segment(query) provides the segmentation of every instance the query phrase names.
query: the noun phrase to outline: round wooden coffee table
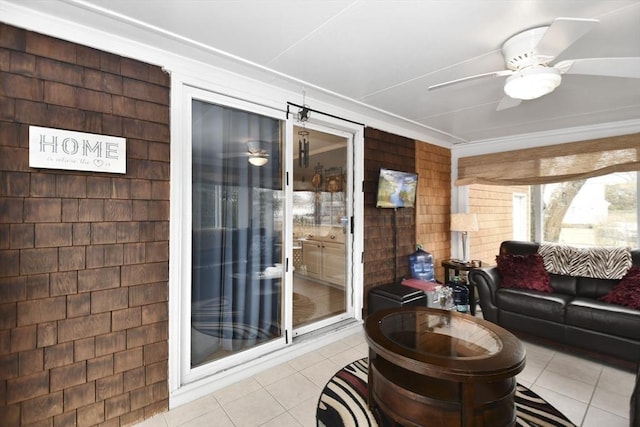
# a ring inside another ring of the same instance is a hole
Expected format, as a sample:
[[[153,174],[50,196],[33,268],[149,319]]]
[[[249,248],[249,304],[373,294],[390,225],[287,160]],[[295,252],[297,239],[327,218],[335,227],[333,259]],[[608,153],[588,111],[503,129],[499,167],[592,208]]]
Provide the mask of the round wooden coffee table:
[[[374,411],[380,410],[396,422],[406,426],[511,426],[515,424],[516,414],[514,400],[516,384],[515,376],[525,368],[525,348],[513,334],[490,322],[460,313],[425,307],[403,307],[377,311],[368,317],[365,323],[366,340],[369,346],[369,375],[368,380],[369,404]]]

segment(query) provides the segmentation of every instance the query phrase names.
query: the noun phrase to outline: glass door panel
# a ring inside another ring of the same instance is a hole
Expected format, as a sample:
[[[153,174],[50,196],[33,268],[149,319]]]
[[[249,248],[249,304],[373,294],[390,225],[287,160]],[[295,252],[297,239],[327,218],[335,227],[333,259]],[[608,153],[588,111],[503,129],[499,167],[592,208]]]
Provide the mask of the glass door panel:
[[[293,208],[293,245],[294,250],[293,299],[293,320],[294,336],[324,326],[329,319],[337,321],[349,312],[350,279],[348,275],[350,239],[348,215],[350,211],[348,204],[347,178],[348,138],[303,127],[294,127],[294,147],[298,148],[298,152],[294,153]]]
[[[191,368],[244,351],[282,336],[284,328],[282,303],[283,261],[282,247],[283,225],[283,192],[281,154],[283,127],[282,121],[262,115],[193,99],[192,104],[192,272],[191,295]]]

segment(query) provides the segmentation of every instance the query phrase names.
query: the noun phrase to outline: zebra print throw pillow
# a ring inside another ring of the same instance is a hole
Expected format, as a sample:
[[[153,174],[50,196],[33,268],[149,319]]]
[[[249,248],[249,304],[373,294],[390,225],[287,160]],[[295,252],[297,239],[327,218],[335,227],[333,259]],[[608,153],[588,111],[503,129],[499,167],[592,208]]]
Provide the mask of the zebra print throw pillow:
[[[597,247],[581,248],[549,243],[544,243],[539,246],[538,252],[543,258],[545,269],[550,273],[563,275],[605,279],[621,279],[632,265],[631,253],[629,248],[606,247]]]

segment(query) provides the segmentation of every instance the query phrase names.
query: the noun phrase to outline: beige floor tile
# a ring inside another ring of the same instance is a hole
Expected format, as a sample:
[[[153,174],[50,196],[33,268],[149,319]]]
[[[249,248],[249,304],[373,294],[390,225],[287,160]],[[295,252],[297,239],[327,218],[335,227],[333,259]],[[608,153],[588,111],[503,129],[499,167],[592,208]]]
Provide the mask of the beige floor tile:
[[[341,368],[353,362],[362,358],[361,352],[354,348],[350,348],[343,352],[337,354],[329,358],[334,363]]]
[[[260,427],[299,427],[303,426],[288,412],[286,412],[265,423],[260,425]]]
[[[561,353],[556,353],[546,367],[546,371],[558,373],[565,377],[580,381],[586,383],[594,385],[596,384],[602,370],[601,364],[597,363],[574,356]]]
[[[257,374],[253,377],[263,386],[268,385],[278,381],[287,376],[295,374],[298,371],[292,367],[289,363],[284,363],[267,370]]]
[[[319,354],[326,358],[332,357],[351,348],[348,345],[341,341],[337,341],[321,348],[318,351]]]
[[[581,427],[629,427],[629,423],[628,418],[620,417],[595,407],[590,407],[587,412],[585,419]]]
[[[247,394],[262,388],[260,384],[255,378],[251,377],[240,381],[215,392],[213,394],[219,403],[223,405],[229,402],[242,398]]]
[[[530,389],[535,392],[541,397],[556,408],[572,422],[578,426],[580,426],[585,415],[588,405],[587,403],[576,400],[564,394],[554,392],[555,391],[533,385]]]
[[[252,427],[259,426],[281,415],[286,412],[285,408],[268,392],[265,389],[261,388],[257,390],[249,393],[243,399],[237,399],[223,405],[223,409],[228,415],[235,427]]]
[[[603,389],[625,394],[630,396],[633,390],[635,383],[635,373],[627,371],[617,368],[608,366],[604,366],[598,382],[597,387]]]
[[[546,365],[538,363],[536,360],[527,360],[525,366],[524,370],[517,375],[517,381],[523,383],[523,386],[525,381],[531,384],[531,383],[535,382],[544,370],[545,366]]]
[[[364,336],[364,330],[361,331],[361,332],[350,335],[340,340],[340,342],[342,342],[350,347],[355,347],[363,344],[367,345]]]
[[[209,395],[204,397],[177,407],[165,414],[165,417],[169,426],[180,426],[213,410],[221,406],[213,395]]]
[[[534,383],[523,379],[517,378],[517,383],[524,386],[528,388],[531,388],[533,384]]]
[[[165,416],[169,413],[162,413],[164,414],[159,414],[140,423],[136,424],[136,427],[169,427],[173,425],[166,422]]]
[[[303,427],[317,427],[316,414],[317,406],[320,393],[317,394],[317,395],[305,400],[299,404],[290,409],[289,412]]]
[[[623,417],[628,418],[630,404],[629,394],[615,392],[610,390],[604,389],[598,387],[595,391],[594,395],[591,401],[591,406],[596,407]]]
[[[185,423],[177,425],[179,427],[209,427],[213,426],[220,427],[237,427],[234,424],[221,407],[217,407],[212,410],[189,421]]]
[[[591,399],[595,386],[560,375],[556,372],[544,371],[535,383],[536,385],[572,398],[581,402],[588,403]]]
[[[534,360],[541,364],[546,365],[553,357],[556,352],[553,350],[540,345],[535,343],[530,342],[523,340],[526,350],[527,361]]]
[[[265,388],[284,408],[289,409],[299,404],[310,397],[319,396],[323,386],[317,385],[300,373],[297,373],[265,387]]]
[[[291,360],[287,363],[290,365],[297,371],[300,371],[316,364],[326,359],[327,358],[323,356],[317,351],[312,351],[304,355]]]
[[[321,389],[322,389],[335,373],[347,364],[344,364],[335,362],[329,359],[325,359],[325,360],[315,365],[305,369],[299,372],[303,375]]]
[[[326,382],[345,365],[368,355],[368,348],[363,333],[358,333],[320,349],[268,370],[197,400],[145,421],[138,426],[145,427],[198,427],[202,426],[233,427],[316,427],[315,415],[319,396]],[[635,380],[635,373],[585,359],[534,343],[524,341],[527,352],[527,363],[524,371],[516,377],[519,383],[530,388],[558,409],[579,427],[628,427],[628,404]]]
[[[368,344],[366,343],[362,343],[353,348],[358,351],[360,355],[360,357],[368,357],[369,351]]]

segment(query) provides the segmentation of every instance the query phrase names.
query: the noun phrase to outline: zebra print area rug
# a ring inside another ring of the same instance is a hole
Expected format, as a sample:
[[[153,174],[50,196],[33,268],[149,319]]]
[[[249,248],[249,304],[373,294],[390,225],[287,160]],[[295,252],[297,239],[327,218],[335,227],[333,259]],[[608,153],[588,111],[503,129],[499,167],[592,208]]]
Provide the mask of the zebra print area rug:
[[[335,374],[329,381],[323,390],[318,401],[316,417],[318,427],[389,427],[394,426],[393,422],[371,412],[367,403],[367,388],[368,358],[363,358],[346,366]],[[522,385],[518,384],[515,397],[517,419],[516,426],[521,427],[576,427],[565,416],[538,395]]]

